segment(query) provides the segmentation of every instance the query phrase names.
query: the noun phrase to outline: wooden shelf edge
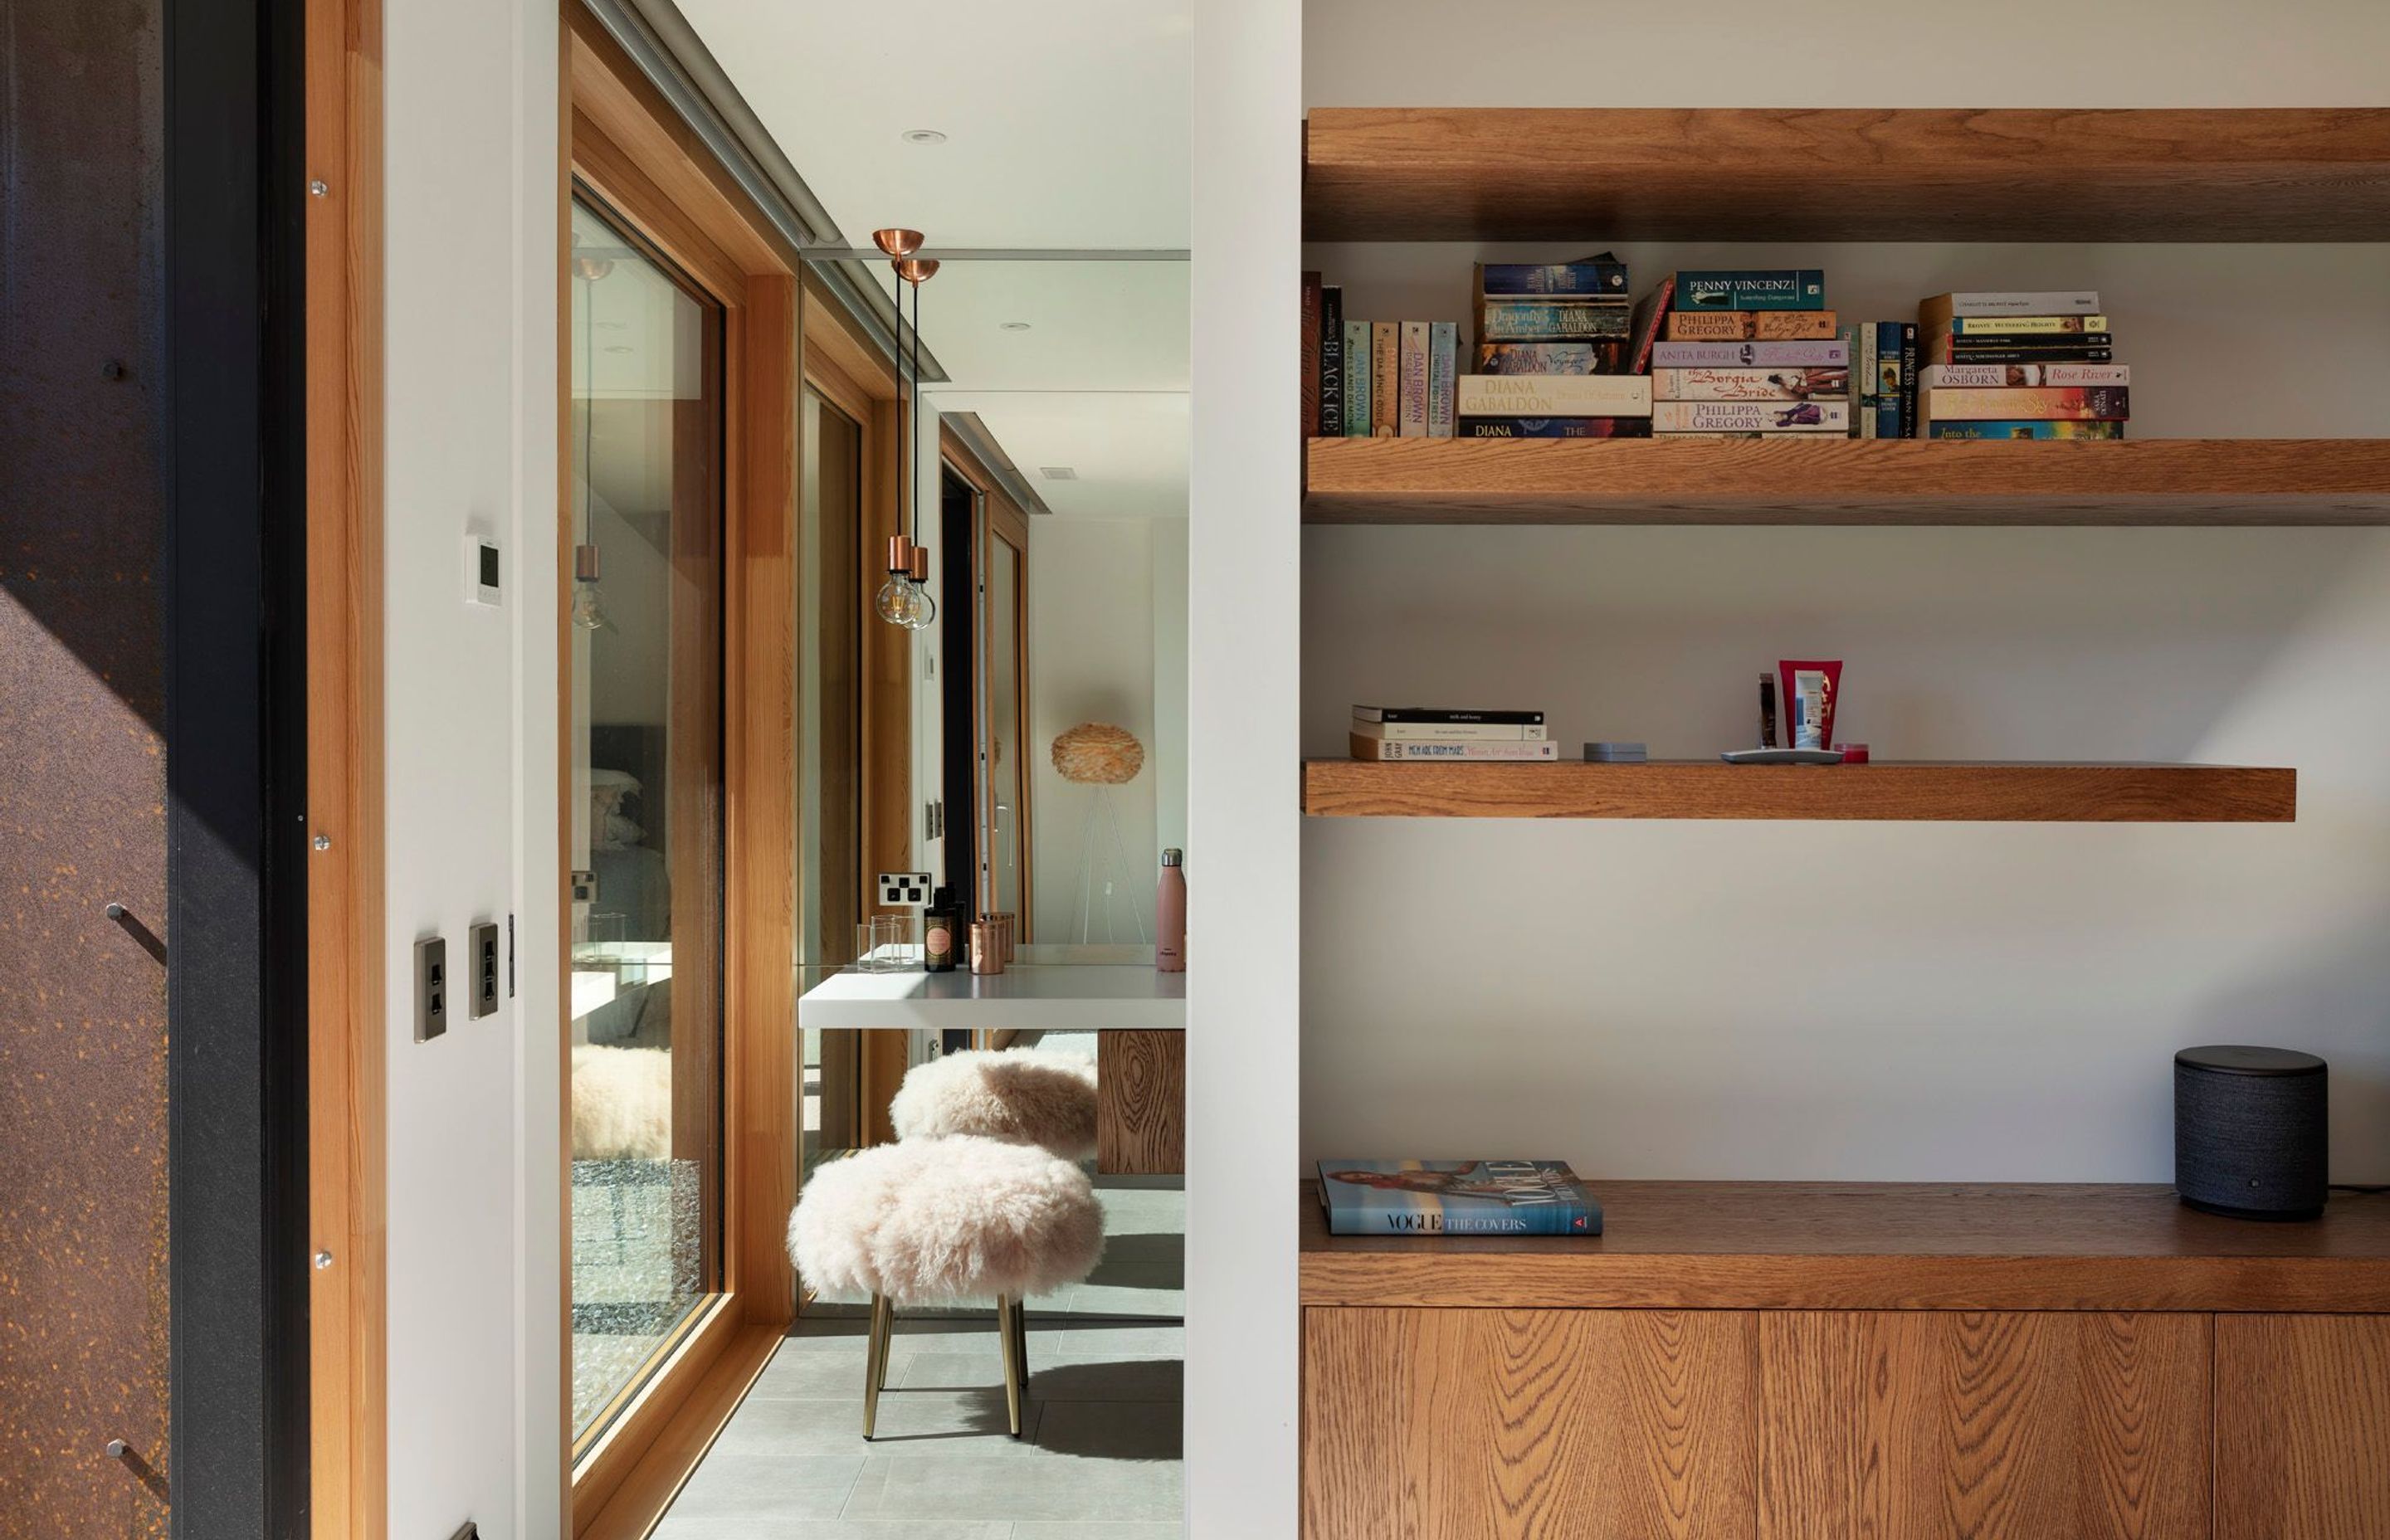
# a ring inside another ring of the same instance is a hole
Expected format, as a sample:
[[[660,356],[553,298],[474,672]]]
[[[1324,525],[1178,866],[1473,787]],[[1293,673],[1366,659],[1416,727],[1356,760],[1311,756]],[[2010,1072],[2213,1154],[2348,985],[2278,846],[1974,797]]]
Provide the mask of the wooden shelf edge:
[[[1879,764],[1841,766],[1750,766],[1706,761],[1611,764],[1567,761],[1539,764],[1386,763],[1325,758],[1304,762],[1303,811],[1311,817],[1503,817],[1877,821],[2286,823],[2296,820],[2296,771],[2286,767],[2102,764]]]

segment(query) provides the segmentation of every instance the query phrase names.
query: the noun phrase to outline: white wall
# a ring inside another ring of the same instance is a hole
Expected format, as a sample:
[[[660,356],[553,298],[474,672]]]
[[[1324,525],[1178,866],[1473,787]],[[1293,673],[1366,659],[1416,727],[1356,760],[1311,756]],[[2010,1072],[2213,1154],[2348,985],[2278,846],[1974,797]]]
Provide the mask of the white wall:
[[[385,6],[387,916],[389,1531],[394,1536],[447,1535],[469,1517],[489,1540],[544,1540],[560,1534],[559,1046],[557,1037],[555,528],[557,7],[534,0],[405,0]],[[517,916],[517,994],[492,1019],[467,1020],[459,994],[446,1037],[412,1042],[412,943],[423,933],[446,936],[452,968],[462,978],[469,924]],[[508,567],[502,610],[466,603],[464,542],[469,529],[496,537]]]
[[[1479,699],[1546,707],[1566,753],[1590,737],[1646,738],[1656,756],[1699,756],[1754,738],[1756,675],[1785,655],[1846,660],[1839,734],[1888,757],[2137,758],[2294,764],[2300,819],[2291,828],[1315,821],[1304,829],[1304,1156],[1499,1151],[1567,1157],[1605,1176],[2166,1180],[2171,1172],[2169,1055],[2187,1043],[2253,1040],[2309,1047],[2332,1060],[2334,1177],[2390,1177],[2390,729],[2377,705],[2390,641],[2390,533],[2369,531],[1314,529],[1305,534],[1304,725],[1308,752],[1340,753],[1346,706],[1367,698]],[[2390,105],[2390,11],[2372,5],[2015,5],[1993,26],[1972,6],[1825,11],[1787,27],[1770,7],[1713,6],[1696,16],[1529,1],[1504,19],[1534,49],[1473,38],[1468,12],[1406,0],[1310,0],[1307,105]],[[1920,296],[1952,288],[2097,287],[2116,320],[2141,437],[2390,435],[2390,256],[2376,247],[1831,246],[1620,248],[1643,279],[1676,264],[1824,266],[1831,301],[1853,319],[1904,314]],[[1473,246],[1317,247],[1306,253],[1362,316],[1461,316]],[[1552,260],[1614,244],[1596,228],[1567,247],[1482,249]],[[1586,69],[1591,57],[1700,59],[1699,68]]]

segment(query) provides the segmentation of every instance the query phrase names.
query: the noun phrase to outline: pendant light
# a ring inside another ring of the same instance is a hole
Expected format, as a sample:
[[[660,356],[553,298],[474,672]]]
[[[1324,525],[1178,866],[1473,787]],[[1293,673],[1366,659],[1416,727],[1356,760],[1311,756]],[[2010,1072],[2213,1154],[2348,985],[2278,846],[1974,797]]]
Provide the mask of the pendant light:
[[[574,255],[573,270],[583,284],[583,332],[580,350],[583,362],[581,431],[583,455],[582,500],[582,540],[573,549],[574,589],[570,612],[573,626],[593,632],[610,624],[602,610],[598,591],[600,565],[595,528],[594,453],[594,284],[612,273],[615,264],[609,259]],[[580,243],[577,233],[573,237],[574,247]]]
[[[875,231],[874,242],[891,260],[892,268],[903,285],[895,291],[900,329],[898,354],[899,465],[896,483],[900,533],[890,537],[887,546],[887,579],[876,597],[876,610],[882,621],[910,630],[923,630],[933,622],[938,609],[928,588],[929,557],[919,543],[920,497],[918,454],[919,430],[919,289],[939,268],[938,261],[915,257],[922,243],[922,233],[899,227]],[[906,342],[903,336],[905,295],[909,289],[913,298],[909,370],[906,366]]]

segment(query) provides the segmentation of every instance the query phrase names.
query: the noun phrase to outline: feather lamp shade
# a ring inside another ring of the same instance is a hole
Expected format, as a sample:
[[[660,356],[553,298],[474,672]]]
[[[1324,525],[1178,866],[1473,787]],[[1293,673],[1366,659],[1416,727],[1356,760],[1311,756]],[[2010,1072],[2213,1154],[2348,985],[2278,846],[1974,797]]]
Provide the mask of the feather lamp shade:
[[[1066,780],[1076,784],[1114,785],[1128,782],[1138,774],[1144,760],[1144,748],[1134,735],[1116,725],[1083,722],[1058,736],[1051,746],[1051,761],[1057,772]]]

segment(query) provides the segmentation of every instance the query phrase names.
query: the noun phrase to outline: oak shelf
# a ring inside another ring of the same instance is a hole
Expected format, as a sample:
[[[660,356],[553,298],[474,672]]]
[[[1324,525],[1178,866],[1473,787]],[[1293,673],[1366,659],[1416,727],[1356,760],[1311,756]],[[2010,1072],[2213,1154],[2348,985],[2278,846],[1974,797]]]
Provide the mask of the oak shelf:
[[[2198,1213],[2181,1205],[2171,1187],[2137,1185],[1997,1185],[1748,1182],[1589,1182],[1605,1215],[1600,1238],[1329,1236],[1314,1181],[1302,1184],[1301,1290],[1306,1306],[1873,1310],[2093,1310],[2369,1312],[2390,1310],[2390,1195],[2333,1194],[2320,1221],[2295,1225],[2255,1224]]]
[[[1904,763],[1816,766],[1735,765],[1715,760],[1622,764],[1564,761],[1531,764],[1401,762],[1314,759],[1304,765],[1304,812],[1311,816],[2060,822],[2291,822],[2295,820],[2296,772],[2289,768],[2127,764]]]
[[[1954,241],[2375,241],[2390,239],[2390,109],[1315,109],[1305,121],[1304,238],[1317,241],[1601,239]]]
[[[1324,438],[1308,440],[1304,520],[1313,523],[2319,526],[2390,524],[2390,439],[2059,441],[2009,442],[1844,439],[1681,440],[1664,438],[1614,440],[1468,440],[1453,438]]]

